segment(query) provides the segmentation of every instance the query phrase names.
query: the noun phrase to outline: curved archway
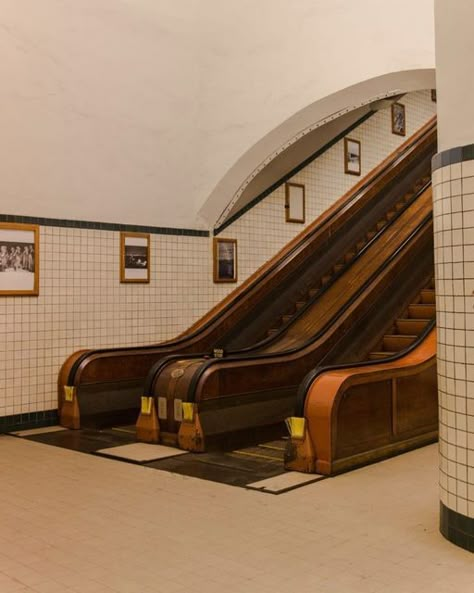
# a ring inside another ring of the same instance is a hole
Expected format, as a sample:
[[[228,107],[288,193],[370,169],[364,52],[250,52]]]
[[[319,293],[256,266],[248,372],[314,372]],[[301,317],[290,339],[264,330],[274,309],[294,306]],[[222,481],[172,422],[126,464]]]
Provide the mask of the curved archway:
[[[401,94],[435,87],[435,69],[417,69],[390,73],[360,82],[314,102],[293,115],[247,150],[220,180],[198,213],[213,229],[224,222],[243,193],[262,170],[275,158],[309,133],[334,120],[355,110],[379,100]]]

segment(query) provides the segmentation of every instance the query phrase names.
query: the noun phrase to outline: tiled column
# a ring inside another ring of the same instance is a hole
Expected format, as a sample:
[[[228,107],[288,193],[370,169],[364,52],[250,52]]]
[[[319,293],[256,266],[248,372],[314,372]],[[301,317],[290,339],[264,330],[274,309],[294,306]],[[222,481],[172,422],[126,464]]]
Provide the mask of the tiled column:
[[[438,371],[440,426],[440,495],[441,501],[440,526],[442,534],[452,542],[474,552],[474,118],[472,99],[474,91],[474,37],[471,32],[474,19],[474,2],[470,0],[435,0],[435,33],[438,128],[438,153],[433,160],[433,180],[438,342]]]
[[[446,538],[465,548],[474,551],[474,159],[474,145],[460,149],[452,149],[439,154],[433,159],[433,175],[435,268],[437,300],[438,354],[438,376],[440,423],[440,471],[441,531]]]

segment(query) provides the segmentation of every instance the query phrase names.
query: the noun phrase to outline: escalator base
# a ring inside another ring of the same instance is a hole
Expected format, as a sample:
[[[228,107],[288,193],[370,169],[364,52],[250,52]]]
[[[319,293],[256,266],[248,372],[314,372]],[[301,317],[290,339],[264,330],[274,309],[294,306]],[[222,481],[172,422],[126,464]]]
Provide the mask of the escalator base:
[[[121,457],[124,446],[136,444],[134,426],[118,426],[113,428],[101,429],[86,428],[78,430],[58,430],[35,434],[15,435],[21,438],[41,443],[108,458],[112,460],[137,464],[150,468],[233,486],[246,488],[272,494],[280,494],[323,479],[319,476],[286,472],[283,466],[284,439],[274,438],[263,443],[224,451],[215,449],[207,453],[187,453],[176,449],[176,454],[168,447],[158,446],[157,448],[170,449],[170,456],[153,460],[139,461],[139,455],[132,454],[127,458]],[[232,445],[243,445],[243,439],[232,440]],[[270,436],[271,430],[264,436]],[[116,447],[118,454],[113,454]]]

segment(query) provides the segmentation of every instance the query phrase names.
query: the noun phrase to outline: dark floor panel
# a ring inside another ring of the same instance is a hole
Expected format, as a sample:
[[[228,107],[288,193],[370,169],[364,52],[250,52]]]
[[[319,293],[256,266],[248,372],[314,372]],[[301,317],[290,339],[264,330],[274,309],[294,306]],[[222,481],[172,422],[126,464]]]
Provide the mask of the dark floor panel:
[[[285,472],[282,461],[283,451],[283,445],[281,440],[267,442],[260,446],[252,446],[232,451],[215,451],[207,453],[191,453],[140,464],[146,467],[152,468],[230,485],[244,487],[254,482],[279,475]],[[89,428],[77,430],[68,430],[21,437],[34,441],[85,453],[93,454],[101,449],[128,444],[136,442],[134,426],[124,426],[99,430]],[[116,459],[120,462],[130,462],[124,459]]]
[[[237,457],[230,453],[195,454],[191,453],[186,455],[159,460],[145,465],[148,467],[180,474],[235,486],[244,487],[248,484],[284,473],[283,465],[272,462],[257,462],[251,459]]]
[[[132,443],[136,441],[135,435],[127,432],[121,432],[111,429],[99,430],[85,429],[79,430],[68,430],[41,434],[24,437],[25,439],[86,453],[92,453],[100,449]]]

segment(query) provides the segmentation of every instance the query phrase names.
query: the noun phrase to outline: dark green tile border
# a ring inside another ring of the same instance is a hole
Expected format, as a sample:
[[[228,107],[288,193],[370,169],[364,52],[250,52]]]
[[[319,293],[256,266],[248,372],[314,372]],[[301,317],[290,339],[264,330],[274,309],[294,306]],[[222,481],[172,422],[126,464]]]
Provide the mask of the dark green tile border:
[[[28,224],[35,224],[43,226],[84,229],[132,232],[136,232],[165,235],[197,236],[202,237],[209,237],[209,231],[188,229],[172,228],[149,226],[112,223],[92,221],[73,220],[25,216],[0,214],[0,222],[6,222]]]
[[[450,509],[440,502],[440,530],[443,536],[453,543],[469,551],[474,553],[474,519],[465,516]]]
[[[375,114],[375,111],[370,111],[360,118],[326,144],[311,155],[301,163],[261,193],[239,211],[233,215],[218,227],[214,229],[214,236],[218,235],[226,228],[255,206],[284,183],[316,159],[351,132]]]
[[[24,430],[33,428],[37,428],[54,425],[58,424],[58,411],[56,410],[50,410],[5,416],[0,417],[0,434],[20,430]]]
[[[452,148],[441,152],[435,155],[432,160],[432,170],[433,172],[440,168],[453,164],[474,159],[474,144]]]

